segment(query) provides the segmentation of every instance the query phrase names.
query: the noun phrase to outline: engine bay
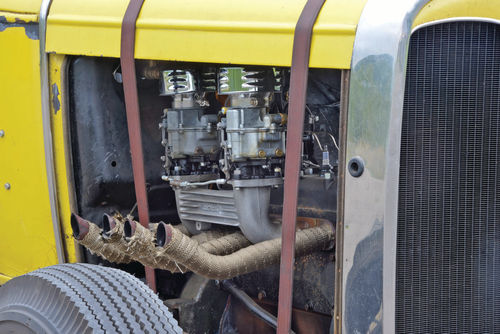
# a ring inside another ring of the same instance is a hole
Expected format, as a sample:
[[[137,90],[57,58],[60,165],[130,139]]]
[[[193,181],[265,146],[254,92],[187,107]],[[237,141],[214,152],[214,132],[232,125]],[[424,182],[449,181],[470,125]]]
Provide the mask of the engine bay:
[[[153,220],[180,221],[193,234],[208,230],[216,224],[239,228],[248,239],[254,243],[279,237],[281,232],[281,209],[282,205],[286,132],[287,128],[289,69],[251,66],[223,66],[199,64],[149,62],[138,63],[139,90],[142,116],[146,169]],[[75,172],[75,183],[82,193],[79,197],[80,212],[97,215],[115,210],[125,212],[134,206],[130,185],[132,177],[129,165],[128,146],[122,95],[118,90],[120,86],[119,65],[110,60],[100,61],[90,58],[79,58],[74,61],[71,72],[80,70],[86,72],[73,76],[72,127],[74,152],[73,161],[82,168]],[[338,159],[338,119],[340,95],[340,73],[336,70],[319,70],[311,69],[303,137],[303,145],[298,216],[305,219],[324,219],[334,223],[336,200],[336,178]],[[106,96],[104,101],[85,94]],[[95,142],[102,143],[103,147],[96,147]],[[88,71],[89,66],[95,67],[95,71]]]
[[[123,248],[117,264],[109,263],[94,249],[86,250],[86,262],[116,266],[140,276],[144,267],[133,260],[156,268],[159,295],[168,300],[185,297],[193,280],[230,278],[251,296],[264,295],[272,305],[276,305],[278,292],[279,256],[284,192],[283,187],[288,112],[289,68],[219,64],[201,64],[151,61],[136,61],[148,200],[151,220],[150,231],[144,230],[133,220],[137,213],[122,84],[119,62],[113,59],[84,57],[75,57],[69,64],[69,122],[76,201],[79,215],[94,222],[108,234],[110,230],[107,213],[126,217],[124,236],[129,244]],[[297,219],[299,249],[295,266],[295,279],[300,287],[294,294],[294,307],[324,315],[329,319],[334,297],[334,251],[331,232],[336,220],[339,115],[341,70],[310,69],[302,143]],[[176,235],[187,242],[174,249],[169,249],[167,258],[149,259],[129,245],[135,234],[145,234],[166,252]],[[220,237],[216,249],[205,252],[210,246],[194,243],[208,236]],[[181,323],[197,312],[197,304],[178,313]],[[182,245],[196,250],[191,258],[183,257]],[[216,318],[220,320],[220,301],[213,300]],[[237,244],[228,242],[232,236],[237,236]],[[322,226],[330,226],[325,233],[321,232]],[[203,289],[213,285],[203,282]],[[242,238],[233,233],[242,233]]]

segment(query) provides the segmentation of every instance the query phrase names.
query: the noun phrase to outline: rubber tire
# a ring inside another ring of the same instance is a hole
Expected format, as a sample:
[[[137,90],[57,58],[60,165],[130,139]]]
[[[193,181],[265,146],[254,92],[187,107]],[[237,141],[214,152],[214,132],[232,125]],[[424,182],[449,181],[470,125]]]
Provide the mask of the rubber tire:
[[[11,280],[0,287],[0,333],[69,333],[183,333],[173,316],[160,299],[143,283],[133,276],[121,270],[89,264],[61,264],[37,270]]]

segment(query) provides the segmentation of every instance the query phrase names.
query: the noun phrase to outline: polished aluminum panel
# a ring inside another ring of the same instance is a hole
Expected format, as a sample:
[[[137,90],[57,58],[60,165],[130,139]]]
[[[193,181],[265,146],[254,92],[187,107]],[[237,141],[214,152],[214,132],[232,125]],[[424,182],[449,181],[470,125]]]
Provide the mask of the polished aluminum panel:
[[[359,156],[364,163],[363,173],[355,178],[346,169],[345,186],[343,272],[342,328],[344,333],[373,333],[378,332],[395,333],[395,290],[396,236],[401,126],[408,47],[412,24],[416,16],[428,0],[370,0],[365,7],[358,25],[352,58],[349,97],[346,161]]]

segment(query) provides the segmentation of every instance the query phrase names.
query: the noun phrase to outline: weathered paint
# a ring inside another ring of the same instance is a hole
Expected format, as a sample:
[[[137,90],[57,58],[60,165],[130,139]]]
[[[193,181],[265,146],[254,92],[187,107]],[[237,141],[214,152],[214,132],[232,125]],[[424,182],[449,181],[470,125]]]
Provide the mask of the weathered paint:
[[[51,87],[51,93],[52,99],[51,97],[53,113],[56,114],[58,114],[57,113],[61,107],[61,104],[59,100],[59,90],[57,84],[58,83],[53,83]]]
[[[232,63],[290,66],[293,37],[295,26],[306,0],[255,0],[251,1],[205,0],[148,0],[144,4],[137,22],[136,57],[142,59],[154,59],[199,62]],[[112,57],[119,57],[121,23],[128,1],[124,0],[54,0],[48,17],[47,40],[47,51],[65,54],[76,54]],[[328,0],[322,9],[314,29],[310,63],[311,67],[336,68],[349,68],[356,26],[366,0]]]
[[[31,39],[35,40],[39,39],[38,25],[37,20],[37,16],[35,15],[23,14],[3,12],[0,12],[0,32],[2,32],[9,28],[21,27],[24,28],[26,36]]]
[[[12,277],[43,267],[58,263],[53,232],[45,166],[41,105],[40,71],[39,64],[39,40],[28,39],[22,26],[5,29],[0,34],[0,44],[2,48],[0,55],[0,128],[6,132],[0,140],[0,272],[3,276]],[[8,182],[12,185],[8,191],[3,185]]]

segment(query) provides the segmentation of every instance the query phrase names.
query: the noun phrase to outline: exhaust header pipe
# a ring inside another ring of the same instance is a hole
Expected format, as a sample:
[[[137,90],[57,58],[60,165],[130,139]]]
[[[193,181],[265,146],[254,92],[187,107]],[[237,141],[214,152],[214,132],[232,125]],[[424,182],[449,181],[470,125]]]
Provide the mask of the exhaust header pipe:
[[[135,233],[138,225],[135,221],[128,218],[127,218],[124,223],[123,235],[126,240],[130,239]],[[141,227],[143,226],[139,224]]]
[[[78,216],[74,214],[71,214],[71,218],[70,220],[74,238],[79,241],[84,239],[85,237],[89,232],[90,226],[90,222],[89,222]]]
[[[105,242],[105,241],[101,234],[102,230],[95,224],[90,222],[75,214],[71,214],[71,224],[73,231],[73,235],[77,242],[86,247],[90,252],[99,256],[111,262],[120,263],[127,263],[131,262],[131,258],[125,253],[121,251],[115,242]]]
[[[281,250],[281,238],[261,242],[253,245],[241,232],[215,231],[208,232],[192,237],[185,235],[183,231],[169,224],[162,223],[150,225],[150,230],[131,219],[127,219],[123,222],[117,217],[106,215],[102,217],[103,229],[75,214],[71,215],[71,224],[75,239],[94,253],[111,262],[120,263],[128,263],[134,260],[151,267],[177,272],[192,271],[202,276],[214,279],[227,279],[261,269],[279,262]],[[306,229],[297,232],[296,250],[297,256],[304,255],[312,252],[331,248],[334,238],[334,227],[327,222],[319,226]]]
[[[281,252],[281,238],[261,242],[223,256],[211,254],[191,238],[181,233],[170,225],[160,223],[156,233],[157,244],[168,257],[176,263],[184,266],[197,274],[208,278],[221,280],[228,279],[251,272],[260,270],[271,265],[279,263]],[[326,223],[320,226],[298,231],[296,235],[296,251],[298,257],[316,251],[330,249],[334,238],[334,230],[332,224]]]
[[[123,224],[119,224],[117,229],[117,222],[114,217],[110,216],[111,215],[104,214],[102,218],[102,236],[109,239],[110,238],[118,232],[119,231],[115,231]]]

